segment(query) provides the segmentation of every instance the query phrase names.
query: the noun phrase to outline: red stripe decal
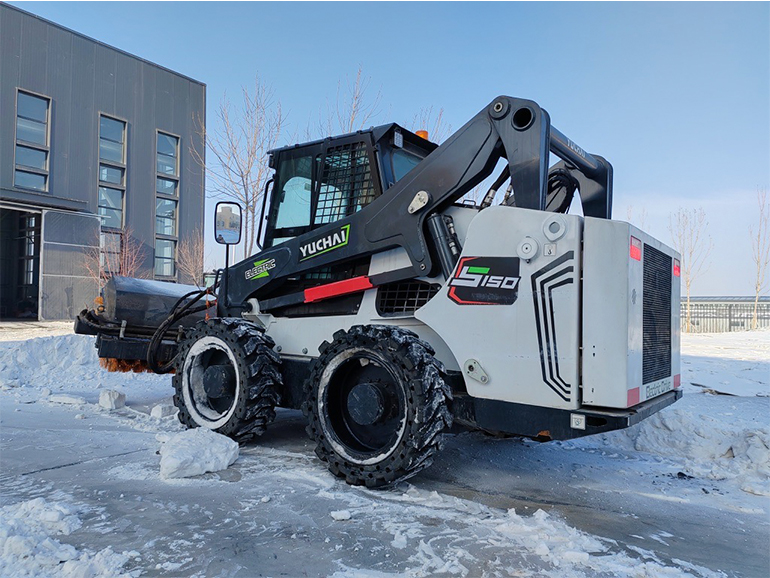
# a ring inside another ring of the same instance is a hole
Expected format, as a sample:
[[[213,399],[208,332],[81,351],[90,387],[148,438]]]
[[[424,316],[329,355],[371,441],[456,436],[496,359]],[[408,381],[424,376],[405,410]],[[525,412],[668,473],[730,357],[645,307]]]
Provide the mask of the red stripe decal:
[[[315,287],[304,290],[304,303],[311,303],[334,297],[366,290],[375,287],[367,276],[360,276],[349,279]]]
[[[637,405],[640,400],[640,388],[638,387],[627,391],[627,407],[631,407]]]
[[[681,383],[681,374],[676,374],[673,379],[674,383],[674,388],[676,388],[680,387]]]

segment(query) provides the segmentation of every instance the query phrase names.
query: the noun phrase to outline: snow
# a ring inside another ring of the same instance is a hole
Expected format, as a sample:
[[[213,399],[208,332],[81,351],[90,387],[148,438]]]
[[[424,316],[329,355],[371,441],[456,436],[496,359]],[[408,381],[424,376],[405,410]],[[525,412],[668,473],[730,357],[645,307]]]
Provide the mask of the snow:
[[[160,468],[160,475],[162,479],[182,478],[196,476],[209,472],[217,472],[226,469],[237,460],[239,453],[238,443],[223,435],[204,428],[195,428],[172,435],[166,434],[158,434],[157,439],[163,443],[160,452],[161,457]]]
[[[153,406],[151,412],[151,417],[158,419],[162,419],[168,417],[176,415],[177,411],[176,407],[170,404],[158,404]]]
[[[714,334],[682,334],[682,357],[681,361],[682,379],[686,392],[699,392],[707,388],[719,393],[740,396],[770,396],[770,329],[750,332],[738,332]]]
[[[770,331],[739,333],[682,335],[682,382],[686,395],[679,402],[631,428],[570,442],[573,447],[604,446],[638,451],[677,460],[684,474],[694,477],[732,481],[745,492],[770,496],[770,419],[766,405],[752,403],[750,397],[770,397]]]
[[[125,394],[114,390],[102,390],[99,395],[99,405],[107,409],[118,409],[125,406],[126,397]]]
[[[351,520],[352,516],[349,510],[337,510],[335,511],[329,512],[333,520],[338,521],[344,521]]]
[[[40,331],[0,328],[0,435],[4,454],[0,479],[0,576],[104,576],[139,575],[202,576],[299,575],[377,578],[401,576],[584,576],[655,577],[769,575],[766,548],[770,535],[770,332],[682,336],[682,400],[630,429],[577,440],[544,444],[467,432],[450,435],[434,466],[396,489],[380,492],[350,487],[328,473],[304,435],[302,415],[283,411],[260,442],[242,446],[206,429],[184,430],[174,417],[169,376],[106,372],[98,364],[93,338],[71,335],[38,336]],[[99,404],[105,389],[125,396],[125,407],[109,410]]]
[[[64,501],[49,502],[42,498],[37,498],[0,508],[0,576],[36,577],[43,578],[55,575],[64,578],[98,578],[127,577],[132,575],[122,571],[123,566],[137,553],[115,553],[109,547],[96,552],[88,550],[79,551],[71,545],[60,542],[55,536],[68,536],[82,526],[76,507]]]

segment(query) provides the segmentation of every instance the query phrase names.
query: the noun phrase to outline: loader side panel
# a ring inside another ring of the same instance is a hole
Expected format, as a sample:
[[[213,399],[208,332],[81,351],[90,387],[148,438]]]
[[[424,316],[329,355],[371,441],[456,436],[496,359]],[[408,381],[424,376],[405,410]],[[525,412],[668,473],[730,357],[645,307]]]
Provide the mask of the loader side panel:
[[[469,396],[551,408],[574,409],[579,407],[580,272],[582,217],[501,206],[481,210],[471,221],[458,264],[450,279],[430,302],[416,312],[415,316],[436,331],[447,344],[461,368]]]

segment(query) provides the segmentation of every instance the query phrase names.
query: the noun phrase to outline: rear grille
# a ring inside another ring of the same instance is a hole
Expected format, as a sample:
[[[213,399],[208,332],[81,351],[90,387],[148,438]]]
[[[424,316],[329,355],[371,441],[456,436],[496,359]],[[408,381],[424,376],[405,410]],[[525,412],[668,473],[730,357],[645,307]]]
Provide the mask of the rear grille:
[[[405,314],[412,313],[427,303],[440,290],[440,285],[419,281],[407,281],[383,285],[378,288],[376,306],[377,312],[382,316]]]
[[[671,376],[671,315],[672,258],[645,243],[643,258],[643,385]]]

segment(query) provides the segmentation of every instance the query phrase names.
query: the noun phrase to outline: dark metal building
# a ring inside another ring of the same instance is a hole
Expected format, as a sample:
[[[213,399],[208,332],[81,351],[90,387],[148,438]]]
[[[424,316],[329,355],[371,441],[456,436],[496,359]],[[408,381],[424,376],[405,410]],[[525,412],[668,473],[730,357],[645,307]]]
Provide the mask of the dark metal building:
[[[0,319],[67,319],[92,302],[98,291],[99,279],[114,272],[171,281],[184,281],[176,267],[179,244],[190,243],[193,236],[203,232],[204,174],[192,150],[203,152],[202,126],[205,121],[205,84],[114,48],[9,5],[0,3]]]

